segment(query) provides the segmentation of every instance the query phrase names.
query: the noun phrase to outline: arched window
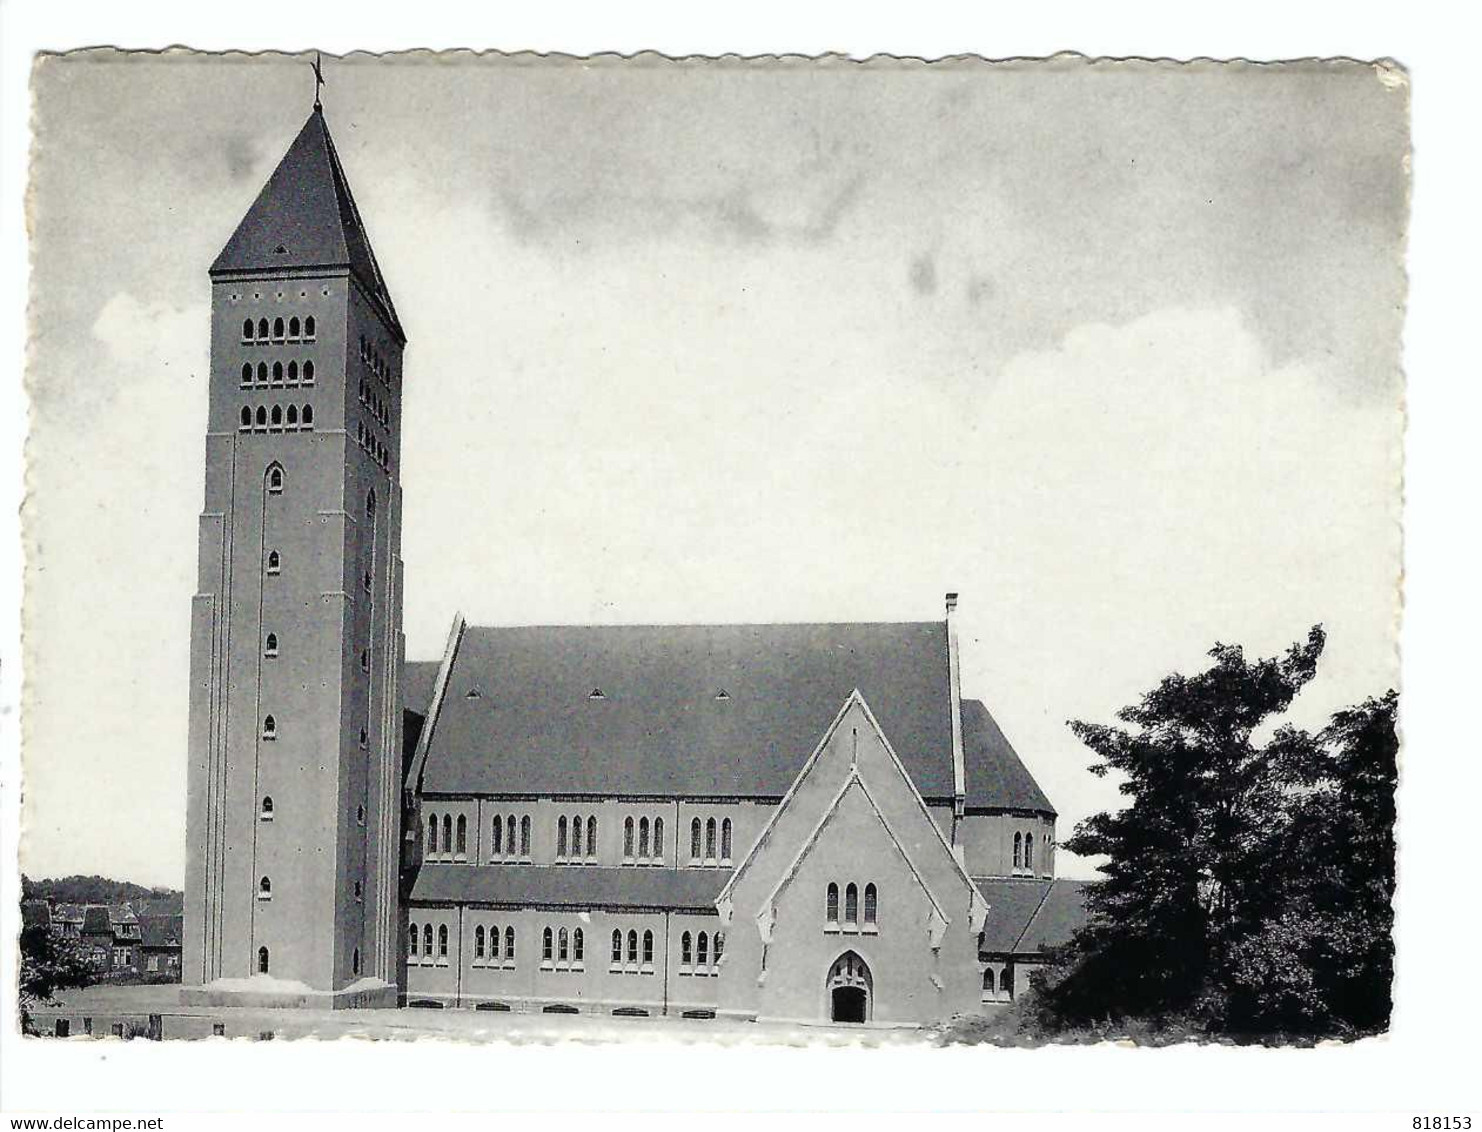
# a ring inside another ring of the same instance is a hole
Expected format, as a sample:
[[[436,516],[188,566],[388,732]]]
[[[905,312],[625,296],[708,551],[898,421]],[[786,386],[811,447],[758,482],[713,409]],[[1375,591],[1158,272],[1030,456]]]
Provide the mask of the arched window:
[[[418,926],[414,921],[409,925],[408,950],[408,956],[415,957],[418,953]]]
[[[304,337],[312,340],[315,336],[315,319],[312,315],[306,317],[304,323]]]
[[[269,973],[269,951],[267,947],[263,946],[258,949],[257,958],[257,970],[259,974],[265,975]]]
[[[467,847],[467,823],[466,816],[460,814],[457,819],[456,832],[456,854],[462,856],[466,855]]]
[[[448,953],[448,928],[446,923],[438,926],[438,958],[446,958]]]
[[[453,849],[452,824],[452,816],[448,814],[442,816],[442,848],[444,854],[450,854]]]
[[[266,636],[265,640],[264,655],[269,658],[274,658],[278,656],[278,639],[275,633],[269,632]]]
[[[553,943],[554,933],[548,925],[543,931],[542,940],[542,961],[548,963],[552,961],[553,957]]]
[[[368,744],[368,730],[363,726],[359,731],[359,736],[358,738],[359,746],[363,749],[367,748]]]
[[[706,823],[705,857],[707,861],[716,859],[716,823],[714,818],[709,818]]]
[[[982,978],[982,990],[985,997],[990,996],[996,993],[995,982],[995,971],[990,967],[984,970]]]
[[[852,882],[845,887],[845,924],[850,925],[856,924],[858,919],[858,890],[856,885]]]
[[[718,932],[713,936],[714,956],[714,962],[717,967],[720,963],[723,955],[723,945],[724,937],[722,933]]]
[[[1022,833],[1016,832],[1014,836],[1013,851],[1013,868],[1017,870],[1022,867]]]
[[[269,877],[265,875],[260,878],[258,890],[258,897],[262,900],[270,900],[272,895],[272,885]]]
[[[284,486],[284,474],[281,466],[275,464],[269,469],[267,478],[269,493],[280,493]],[[263,410],[259,406],[258,415],[258,423],[261,424]]]
[[[639,827],[638,858],[643,859],[649,858],[649,844],[650,824],[647,817],[640,819]]]
[[[365,824],[366,811],[364,805],[359,805],[357,808],[357,824],[361,826]]]
[[[244,384],[250,384],[252,380],[253,369],[251,363],[244,363],[241,374],[241,382]]]
[[[288,365],[287,370],[287,376],[290,383],[297,383],[299,375],[299,363],[295,360],[291,360]]]
[[[299,317],[295,316],[290,318],[289,323],[289,336],[296,339],[300,334],[300,322]]]
[[[690,856],[692,862],[699,862],[701,855],[701,823],[699,818],[693,818],[691,826],[691,843]]]
[[[730,861],[732,853],[732,821],[727,818],[722,821],[721,834],[721,849],[720,858],[722,862],[726,863]]]
[[[643,935],[642,944],[642,961],[645,966],[652,966],[654,957],[654,936],[652,930],[646,930]]]
[[[504,957],[507,962],[512,961],[515,957],[515,929],[511,926],[506,926],[504,934]]]
[[[692,964],[692,938],[690,932],[687,931],[682,934],[681,941],[681,966],[689,966]]]
[[[565,859],[567,852],[567,817],[561,816],[558,822],[558,833],[556,855],[558,859]]]
[[[273,715],[269,714],[264,718],[262,730],[262,738],[265,740],[275,740],[277,733],[276,721]]]
[[[272,368],[272,381],[275,383],[281,383],[283,379],[284,373],[283,366],[281,361],[275,361]]]
[[[589,858],[596,858],[597,854],[597,818],[594,816],[589,816],[587,820],[587,854]]]
[[[706,932],[702,931],[698,935],[696,946],[696,965],[703,967],[708,965],[708,936]]]
[[[522,815],[520,826],[520,857],[529,858],[531,854],[530,850],[531,838],[531,819],[529,815]]]
[[[262,318],[258,320],[257,337],[261,339],[267,339],[269,336],[269,330],[266,318]]]
[[[373,518],[376,516],[377,502],[376,491],[373,488],[368,491],[366,506],[366,514],[367,518]]]
[[[273,820],[274,810],[274,804],[271,796],[263,796],[260,807],[260,820],[269,821]]]
[[[281,406],[275,404],[272,408],[271,412],[270,423],[273,428],[281,427],[282,423],[282,411]]]
[[[249,407],[243,405],[240,415],[240,428],[247,429],[251,427],[252,419],[252,413]]]
[[[305,383],[312,383],[314,380],[314,372],[315,368],[312,360],[306,360],[303,365],[303,379]]]
[[[827,888],[826,911],[826,922],[831,925],[836,925],[838,921],[839,905],[839,890],[836,883],[830,882]]]
[[[491,830],[491,857],[496,858],[502,853],[502,835],[504,826],[502,818],[496,816],[493,820]]]
[[[266,362],[260,362],[257,367],[256,375],[258,383],[267,383],[268,379],[268,368]]]
[[[295,405],[290,404],[287,409],[287,424],[291,427],[296,427],[298,423],[298,410]]]
[[[877,921],[877,890],[874,883],[867,883],[864,892],[864,924],[869,925],[875,925]]]
[[[569,940],[567,928],[561,927],[558,933],[558,962],[565,963],[569,961]]]
[[[500,930],[497,925],[490,928],[489,943],[489,958],[498,960],[500,947]]]
[[[255,422],[258,428],[266,428],[267,422],[267,414],[265,406],[258,406],[255,417]]]
[[[284,336],[284,320],[280,317],[276,317],[273,323],[273,333],[272,335],[274,339],[281,340]]]
[[[1024,851],[1024,869],[1032,871],[1034,867],[1034,839],[1032,833],[1025,834]]]
[[[629,963],[638,963],[638,938],[636,930],[629,930],[627,938],[627,957]]]
[[[619,965],[622,961],[622,934],[620,930],[614,928],[611,938],[611,961],[613,965]]]
[[[429,856],[437,854],[438,832],[438,819],[435,813],[428,816],[427,842],[426,851]]]
[[[571,854],[573,858],[580,858],[582,854],[582,844],[583,820],[579,815],[572,818],[571,835]]]
[[[584,933],[582,928],[578,927],[573,930],[572,945],[572,952],[573,962],[577,964],[584,964]]]
[[[243,324],[242,337],[245,340],[252,340],[254,336],[254,327],[251,319],[246,319]]]
[[[423,927],[423,954],[429,958],[433,957],[433,927],[430,923]]]
[[[507,822],[506,852],[512,857],[517,854],[517,820],[515,815],[508,815]]]
[[[653,831],[652,855],[655,860],[662,862],[664,855],[664,825],[662,817],[654,818]]]
[[[281,559],[278,551],[274,550],[269,552],[267,563],[267,573],[274,575],[280,573],[281,567]]]
[[[635,826],[634,819],[630,816],[625,819],[624,826],[624,844],[623,855],[626,860],[632,860],[634,856],[635,840]]]
[[[483,959],[485,955],[485,931],[484,926],[480,925],[476,927],[475,936],[475,959]]]

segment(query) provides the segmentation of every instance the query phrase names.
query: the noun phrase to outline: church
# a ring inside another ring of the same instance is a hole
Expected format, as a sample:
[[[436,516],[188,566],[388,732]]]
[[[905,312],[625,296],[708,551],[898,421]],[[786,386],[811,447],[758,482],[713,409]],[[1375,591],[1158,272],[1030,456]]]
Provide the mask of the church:
[[[1027,989],[1027,976],[1083,919],[1080,884],[1055,877],[1056,812],[984,705],[961,691],[955,593],[946,595],[940,620],[912,623],[619,626],[477,626],[456,617],[439,660],[407,661],[402,630],[401,426],[406,339],[319,102],[213,264],[204,501],[192,618],[183,1000],[187,1005],[302,1008],[397,1007],[910,1026],[999,1007]]]

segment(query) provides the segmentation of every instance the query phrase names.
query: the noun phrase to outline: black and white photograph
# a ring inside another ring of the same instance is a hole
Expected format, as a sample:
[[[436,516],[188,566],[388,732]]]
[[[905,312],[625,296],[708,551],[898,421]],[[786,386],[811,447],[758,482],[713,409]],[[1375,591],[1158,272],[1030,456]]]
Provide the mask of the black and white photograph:
[[[1411,79],[1402,59],[1173,60],[1061,55],[1031,59],[289,50],[255,53],[98,47],[34,55],[28,166],[22,640],[13,1043],[147,1058],[186,1042],[243,1067],[288,1048],[662,1049],[953,1057],[991,1076],[995,1058],[1241,1051],[1314,1059],[1394,1040],[1401,783],[1409,758],[1401,670]]]

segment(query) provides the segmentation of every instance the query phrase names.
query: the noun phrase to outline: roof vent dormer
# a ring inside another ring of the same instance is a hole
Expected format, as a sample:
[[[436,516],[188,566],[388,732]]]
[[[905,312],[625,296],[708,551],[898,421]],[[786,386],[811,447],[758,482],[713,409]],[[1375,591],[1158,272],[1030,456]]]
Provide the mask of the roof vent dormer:
[[[594,688],[587,697],[589,701],[605,700],[607,698],[604,692],[599,688]]]

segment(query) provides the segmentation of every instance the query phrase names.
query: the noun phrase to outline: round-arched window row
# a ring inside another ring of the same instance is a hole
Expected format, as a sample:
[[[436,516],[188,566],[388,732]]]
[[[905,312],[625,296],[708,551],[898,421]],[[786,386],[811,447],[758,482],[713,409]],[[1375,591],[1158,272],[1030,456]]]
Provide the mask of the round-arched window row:
[[[614,928],[611,937],[611,950],[610,971],[617,973],[654,973],[654,934],[650,929],[642,933],[640,957],[640,938],[636,929],[627,932],[625,949],[623,931]]]
[[[502,929],[498,924],[486,927],[481,924],[475,927],[473,965],[494,968],[513,969],[515,965],[515,934],[513,926],[506,926]],[[415,930],[410,935],[415,942]]]
[[[724,951],[724,937],[722,932],[715,932],[713,938],[713,953],[711,949],[712,940],[709,933],[702,931],[693,937],[688,930],[681,935],[681,950],[679,974],[704,977],[717,975]]]
[[[281,316],[275,317],[271,322],[266,318],[260,318],[255,322],[249,318],[244,320],[242,326],[242,343],[262,343],[292,341],[313,341],[316,334],[315,316],[309,315],[301,319],[297,316],[291,316],[286,320]]]
[[[240,374],[241,387],[268,386],[295,386],[300,384],[311,385],[315,380],[315,368],[312,360],[306,360],[301,363],[295,358],[285,364],[281,361],[275,361],[270,365],[265,361],[258,362],[255,367],[251,362],[243,362]]]
[[[541,967],[562,970],[584,970],[584,930],[579,927],[569,931],[564,926],[557,929],[547,926],[542,931]]]
[[[1013,849],[1013,868],[1015,872],[1033,873],[1035,868],[1035,841],[1034,834],[1029,832],[1016,832],[1014,836]]]
[[[879,900],[877,887],[872,881],[863,887],[863,918],[860,914],[860,888],[855,882],[848,882],[843,891],[842,919],[840,913],[840,887],[836,882],[830,882],[826,890],[825,931],[874,932],[878,927]]]
[[[558,818],[556,860],[560,862],[577,863],[597,863],[598,829],[596,816],[575,815],[569,819],[565,816]]]
[[[664,819],[660,816],[652,819],[641,817],[635,821],[632,817],[625,818],[623,842],[623,863],[628,864],[649,865],[662,865],[664,860]]]
[[[491,825],[489,849],[489,859],[494,862],[505,861],[530,860],[532,823],[529,815],[519,816],[511,814],[494,816]],[[595,836],[595,817],[591,821],[591,833]]]
[[[691,865],[724,866],[731,864],[732,856],[732,820],[726,817],[718,823],[712,816],[702,823],[699,817],[692,819],[690,830],[690,861]]]
[[[242,406],[239,413],[239,432],[281,432],[314,431],[314,414],[312,404],[288,405],[286,411],[282,406],[275,404],[270,406],[258,405],[255,411],[249,406]]]

